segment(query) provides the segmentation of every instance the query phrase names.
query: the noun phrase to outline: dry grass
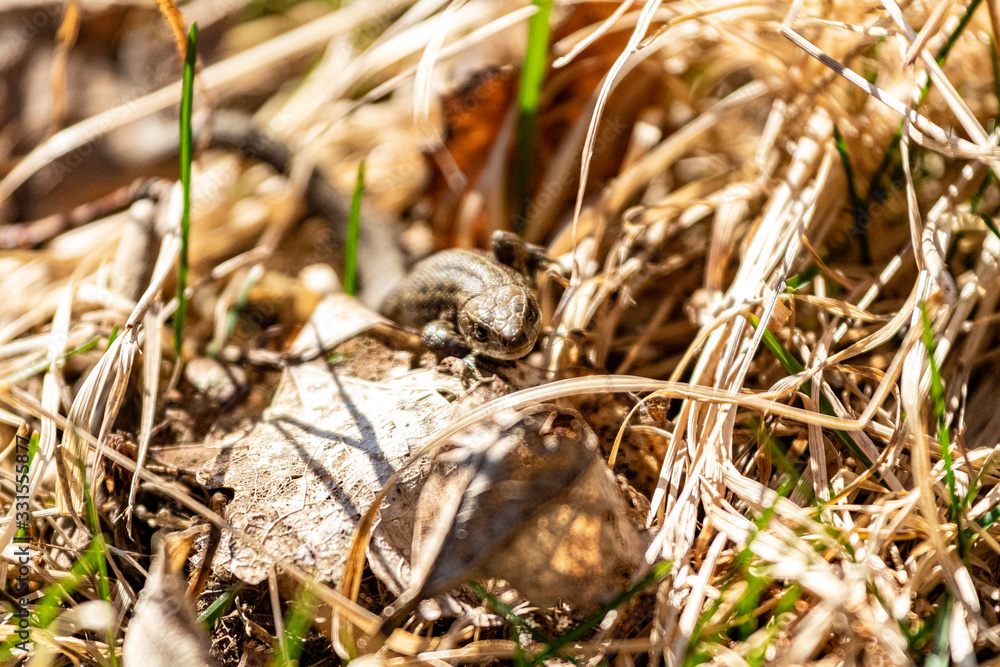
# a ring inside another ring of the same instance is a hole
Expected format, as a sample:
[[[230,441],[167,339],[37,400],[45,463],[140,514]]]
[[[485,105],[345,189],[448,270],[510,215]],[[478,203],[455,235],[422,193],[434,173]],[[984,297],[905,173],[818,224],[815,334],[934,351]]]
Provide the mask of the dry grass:
[[[542,99],[538,168],[525,236],[543,243],[568,271],[568,285],[544,278],[540,287],[548,334],[535,358],[553,379],[470,412],[421,446],[427,453],[495,410],[582,395],[628,394],[669,400],[659,426],[637,426],[657,444],[659,479],[649,487],[647,525],[657,532],[646,559],[674,565],[634,626],[610,624],[571,648],[583,660],[611,656],[618,664],[823,664],[994,663],[1000,655],[998,506],[998,320],[1000,239],[989,227],[1000,203],[998,137],[997,2],[795,3],[719,0],[696,3],[648,1],[611,14],[568,3],[554,7],[553,66]],[[297,154],[290,179],[214,152],[195,163],[191,255],[194,326],[183,346],[190,358],[224,336],[223,320],[256,266],[295,277],[301,267],[297,202],[313,163],[347,192],[364,158],[368,199],[443,245],[478,243],[509,223],[505,189],[514,115],[467,112],[496,137],[471,171],[448,156],[441,97],[489,65],[517,63],[530,10],[472,0],[463,3],[358,3],[276,35],[262,18],[256,47],[215,60],[201,71],[198,93],[219,107],[251,90],[262,103],[256,119]],[[157,207],[107,216],[0,254],[0,433],[5,443],[24,422],[40,433],[31,481],[34,590],[65,581],[91,542],[93,523],[76,515],[100,465],[77,477],[68,470],[87,448],[133,472],[137,464],[108,443],[124,429],[140,447],[186,440],[162,413],[172,392],[185,391],[170,345],[171,284],[178,254],[176,188],[161,182]],[[38,172],[92,194],[73,171],[52,171],[106,136],[177,103],[180,87],[172,84],[91,114],[52,136],[21,140],[15,111],[0,134],[0,202],[29,188]],[[394,665],[518,659],[514,641],[415,622],[392,636],[377,659]],[[59,602],[60,621],[31,635],[40,664],[109,664],[107,637],[86,623],[87,601],[101,599],[99,577],[85,576],[73,596]],[[327,650],[351,653],[352,640],[377,631],[381,609],[358,603],[370,514],[358,534],[345,582],[316,582],[290,562],[284,569],[310,586],[343,627]],[[130,510],[114,524],[102,515],[105,532],[135,522],[136,550],[105,548],[118,648],[134,604],[151,531]],[[196,492],[140,465],[142,491],[179,519],[227,526]],[[3,452],[3,546],[14,538],[13,446]],[[9,547],[0,566],[0,581],[10,593],[16,570]],[[133,228],[141,217],[165,230],[154,244]],[[308,75],[291,87],[276,72],[303,69],[320,52]],[[23,240],[32,229],[0,224],[0,238]],[[261,336],[242,336],[228,347],[268,347]],[[275,318],[289,328],[305,319],[292,307]],[[27,203],[33,217],[69,211]],[[627,435],[609,453],[613,462],[631,445]],[[97,347],[68,356],[66,352],[96,339]]]

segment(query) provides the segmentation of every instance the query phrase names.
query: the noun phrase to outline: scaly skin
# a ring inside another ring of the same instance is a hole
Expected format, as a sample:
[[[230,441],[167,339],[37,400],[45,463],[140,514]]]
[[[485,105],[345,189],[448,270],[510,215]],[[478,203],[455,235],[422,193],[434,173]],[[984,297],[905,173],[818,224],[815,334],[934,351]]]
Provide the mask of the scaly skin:
[[[420,262],[412,270],[387,297],[380,307],[380,312],[403,326],[421,330],[424,344],[433,351],[450,354],[463,347],[477,354],[497,359],[507,360],[521,358],[533,348],[541,325],[539,305],[526,278],[508,266],[501,264],[491,255],[480,251],[454,249],[439,252]]]

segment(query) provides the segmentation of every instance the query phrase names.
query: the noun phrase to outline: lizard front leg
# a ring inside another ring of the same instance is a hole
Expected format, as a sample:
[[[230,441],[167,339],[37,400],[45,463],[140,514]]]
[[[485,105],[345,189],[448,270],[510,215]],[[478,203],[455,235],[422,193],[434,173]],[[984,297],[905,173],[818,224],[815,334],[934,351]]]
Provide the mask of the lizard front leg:
[[[421,331],[421,340],[426,349],[434,354],[439,359],[450,356],[462,358],[470,352],[470,348],[456,330],[453,323],[445,319],[438,319],[427,323]]]

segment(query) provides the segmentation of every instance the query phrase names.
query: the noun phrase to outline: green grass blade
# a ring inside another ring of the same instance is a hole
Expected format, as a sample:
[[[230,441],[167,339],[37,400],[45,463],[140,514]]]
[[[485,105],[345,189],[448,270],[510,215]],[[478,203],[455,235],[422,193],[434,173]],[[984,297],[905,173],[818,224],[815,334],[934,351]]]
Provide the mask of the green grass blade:
[[[980,218],[991,232],[1000,239],[1000,230],[992,220],[991,218],[985,215],[980,214]]]
[[[42,359],[20,370],[0,379],[0,386],[14,384],[47,370],[51,364],[50,360],[46,359]],[[99,342],[99,338],[95,338],[69,350],[60,355],[63,359],[88,351],[96,347]]]
[[[749,535],[746,546],[735,556],[736,570],[741,573],[743,581],[747,583],[747,589],[737,602],[734,612],[737,619],[746,619],[733,629],[735,638],[740,641],[746,641],[758,628],[757,624],[758,620],[754,613],[759,606],[761,596],[772,582],[770,577],[758,575],[753,570],[752,566],[756,559],[751,549],[751,545],[759,533],[765,530],[776,513],[776,503],[763,508],[762,512],[754,521],[754,526]],[[786,498],[794,487],[795,483],[793,476],[785,476],[776,491],[778,498]]]
[[[792,354],[787,351],[770,330],[764,330],[763,341],[765,345],[775,356],[789,374],[797,374],[803,372],[804,368]],[[835,433],[853,455],[867,467],[871,467],[873,463],[861,450],[852,437],[843,431],[835,430]],[[831,416],[836,416],[832,405],[826,397],[821,393],[819,398],[821,413]],[[755,330],[760,326],[760,319],[752,313],[747,316],[751,324]],[[811,394],[811,380],[802,384],[802,391],[807,394]]]
[[[953,604],[951,596],[946,594],[945,598],[934,619],[934,636],[931,646],[924,663],[924,667],[946,667],[951,664],[950,657],[950,640],[948,630],[952,614]]]
[[[558,658],[573,662],[572,656],[559,654],[565,647],[580,640],[598,626],[611,611],[619,607],[653,584],[662,581],[673,567],[671,561],[663,561],[653,566],[647,574],[633,586],[621,593],[595,613],[587,617],[563,635],[555,638],[550,638],[540,630],[534,627],[524,618],[478,583],[469,581],[469,585],[476,594],[486,601],[513,626],[529,634],[537,642],[545,645],[544,649],[533,657],[523,656],[518,662],[533,665],[542,664],[551,659]]]
[[[889,173],[899,173],[902,165],[897,165],[896,169],[890,171],[890,167],[898,155],[899,144],[902,133],[903,122],[901,121],[892,139],[870,181],[866,203],[866,208],[876,201],[880,202],[884,201],[888,189],[882,185],[883,178]],[[959,23],[949,36],[945,44],[938,53],[935,59],[938,65],[943,65],[959,37],[970,23],[972,17],[982,0],[973,0],[968,6]],[[921,105],[929,92],[932,81],[928,79],[921,91],[917,106]]]
[[[857,231],[862,253],[862,262],[868,265],[871,261],[870,252],[868,246],[866,233],[867,223],[867,215],[865,206],[857,191],[854,171],[846,143],[836,124],[833,129],[836,151],[837,149],[845,174],[848,191],[852,206],[855,220],[855,230]]]
[[[258,283],[264,274],[264,269],[261,264],[257,264],[248,271],[241,285],[237,295],[233,303],[227,310],[224,329],[220,337],[215,337],[208,346],[206,353],[209,358],[216,358],[235,329],[240,315],[247,305],[250,290]]]
[[[229,611],[236,597],[242,589],[242,586],[237,585],[230,588],[212,602],[198,617],[198,622],[205,626],[207,629],[211,629],[217,621]]]
[[[793,487],[798,487],[802,479],[802,474],[790,458],[782,441],[772,436],[767,430],[763,421],[756,418],[750,420],[752,431],[760,448],[765,449],[770,453],[773,464],[781,474],[788,476],[792,483]],[[806,497],[808,502],[821,511],[822,507],[818,502],[814,491],[810,485],[804,485],[801,490]]]
[[[950,52],[957,42],[958,38],[969,24],[975,11],[981,3],[982,0],[974,0],[969,5],[955,29],[948,37],[945,43],[934,59],[939,66],[943,66]],[[933,81],[929,76],[927,81],[922,88],[919,99],[918,106],[925,101]]]
[[[763,341],[766,346],[778,360],[786,371],[791,374],[798,374],[804,372],[804,366],[787,350],[770,330],[765,330],[763,336]],[[760,319],[752,312],[749,316],[750,323],[756,331],[760,325]],[[803,390],[808,394],[811,390],[811,381],[807,381],[803,386]]]
[[[104,536],[100,528],[100,522],[96,506],[89,488],[85,480],[84,485],[84,499],[88,525],[94,537],[91,547],[94,551],[97,576],[98,591],[101,597],[109,606],[113,606],[110,589]],[[116,634],[115,629],[110,623],[106,629],[106,642],[108,646],[112,666],[117,667],[118,661],[116,650]]]
[[[771,618],[768,623],[766,630],[768,640],[763,642],[751,649],[750,653],[747,657],[747,661],[751,667],[762,667],[768,663],[768,656],[769,650],[778,638],[783,618],[788,614],[794,612],[795,603],[802,597],[804,591],[797,583],[788,588],[778,601]]]
[[[979,519],[978,523],[983,530],[987,529],[990,527],[1000,519],[1000,505],[983,514],[983,516]]]
[[[345,293],[352,296],[357,295],[357,251],[360,227],[360,219],[362,199],[364,188],[365,162],[363,159],[359,164],[357,177],[352,197],[350,213],[349,215],[345,253],[344,286]]]
[[[312,625],[317,599],[309,587],[305,585],[299,595],[298,599],[291,610],[286,614],[284,631],[282,639],[274,652],[274,667],[290,667],[298,665],[305,639]]]
[[[32,434],[29,443],[29,454],[28,465],[31,465],[38,451],[40,435],[36,432]]]
[[[982,213],[979,210],[986,193],[995,177],[993,170],[988,170],[979,188],[970,201],[970,210],[973,215],[979,216],[989,230],[1000,239],[1000,230],[989,216]],[[991,49],[991,62],[993,66],[995,93],[1000,103],[1000,73],[997,68],[995,47],[991,37],[990,47]]]
[[[481,598],[489,602],[492,607],[512,625],[531,635],[534,640],[541,643],[548,644],[552,641],[545,633],[531,625],[525,618],[518,614],[511,608],[477,582],[469,582],[470,588]]]
[[[975,12],[983,0],[973,0],[969,5],[961,18],[959,23],[949,36],[945,43],[935,58],[938,65],[944,65],[945,62],[951,50],[955,45],[959,36],[961,35],[970,23]]]
[[[710,661],[716,654],[712,648],[730,644],[735,640],[742,642],[761,632],[756,628],[760,620],[755,613],[760,607],[760,598],[775,581],[767,573],[768,566],[750,551],[752,543],[776,515],[776,503],[763,508],[755,518],[746,543],[735,555],[733,566],[719,588],[720,594],[702,613],[688,641],[688,649],[683,663],[684,667],[692,667]],[[754,640],[747,658],[749,665],[766,665],[767,648],[777,639],[783,618],[791,611],[803,592],[799,584],[790,584],[780,596],[768,622],[763,631],[767,641],[761,643]],[[780,481],[776,490],[779,497],[786,498],[799,482],[797,475],[785,475]],[[727,608],[721,619],[716,618],[724,600],[735,585],[746,585],[737,600]],[[716,617],[715,630],[706,633],[708,623]]]
[[[184,68],[180,109],[180,174],[183,192],[183,202],[181,226],[181,246],[178,271],[177,298],[178,302],[174,317],[175,333],[174,348],[179,360],[181,355],[183,336],[187,307],[185,294],[189,268],[190,200],[192,150],[192,134],[191,121],[193,102],[193,85],[196,57],[197,24],[193,23],[189,30]]]
[[[932,327],[925,303],[921,303],[922,340],[928,353],[928,360],[931,377],[931,383],[930,392],[942,455],[948,489],[951,501],[951,520],[957,520],[960,503],[958,499],[950,449],[950,437],[944,422],[946,408],[945,403],[943,385],[940,370],[934,357],[936,347]]]
[[[926,303],[921,303],[922,340],[928,352],[928,360],[931,377],[930,395],[932,400],[935,422],[937,426],[939,444],[950,499],[949,520],[954,523],[958,529],[957,533],[959,554],[965,560],[970,545],[971,535],[969,529],[962,529],[960,520],[961,509],[971,504],[973,488],[962,500],[958,495],[953,461],[950,450],[950,438],[945,418],[946,407],[942,380],[940,370],[934,357],[936,347],[931,322],[927,310]]]
[[[786,279],[786,292],[794,292],[808,285],[820,272],[820,267],[814,263],[808,266],[802,273],[793,275]]]
[[[45,587],[42,597],[35,605],[33,613],[29,616],[31,626],[38,628],[48,628],[61,612],[63,603],[74,594],[83,581],[98,571],[98,560],[103,558],[103,548],[98,546],[95,539],[81,556],[71,567],[69,572],[57,583],[52,583]],[[12,659],[12,651],[18,640],[17,634],[12,634],[0,647],[0,662],[6,663]]]
[[[514,171],[511,192],[515,215],[515,228],[519,233],[524,231],[527,220],[531,180],[534,164],[537,113],[547,64],[552,0],[533,0],[538,10],[529,20],[528,39],[521,75],[519,94],[519,115],[515,143]]]
[[[665,578],[672,568],[672,561],[661,561],[653,566],[647,574],[632,587],[621,593],[595,613],[590,615],[566,633],[549,642],[545,650],[532,659],[532,663],[538,665],[554,657],[566,646],[581,640],[601,623],[609,613],[627,602],[650,586],[659,583]]]
[[[988,170],[977,191],[970,200],[970,210],[974,215],[980,215],[979,208],[994,177],[992,170]]]
[[[119,334],[119,329],[118,325],[114,325],[108,339],[107,345],[105,349],[105,353],[109,350]]]
[[[550,16],[552,5],[552,0],[535,0],[534,4],[539,10],[529,18],[528,39],[522,73],[519,94],[519,107],[521,112],[536,112],[538,108],[548,55],[548,45],[550,30]]]

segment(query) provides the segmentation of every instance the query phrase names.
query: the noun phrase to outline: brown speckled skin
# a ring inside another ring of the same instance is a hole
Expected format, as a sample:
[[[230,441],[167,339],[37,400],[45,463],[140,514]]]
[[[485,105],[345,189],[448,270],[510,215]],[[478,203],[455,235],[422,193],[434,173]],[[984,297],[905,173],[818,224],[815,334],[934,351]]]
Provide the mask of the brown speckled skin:
[[[405,327],[422,330],[424,342],[433,351],[452,351],[457,341],[472,352],[497,359],[517,359],[529,353],[537,338],[540,323],[539,306],[526,278],[515,270],[500,263],[489,254],[475,250],[453,249],[437,253],[418,263],[388,296],[379,309],[381,313]],[[452,330],[457,331],[457,340],[446,340]]]

